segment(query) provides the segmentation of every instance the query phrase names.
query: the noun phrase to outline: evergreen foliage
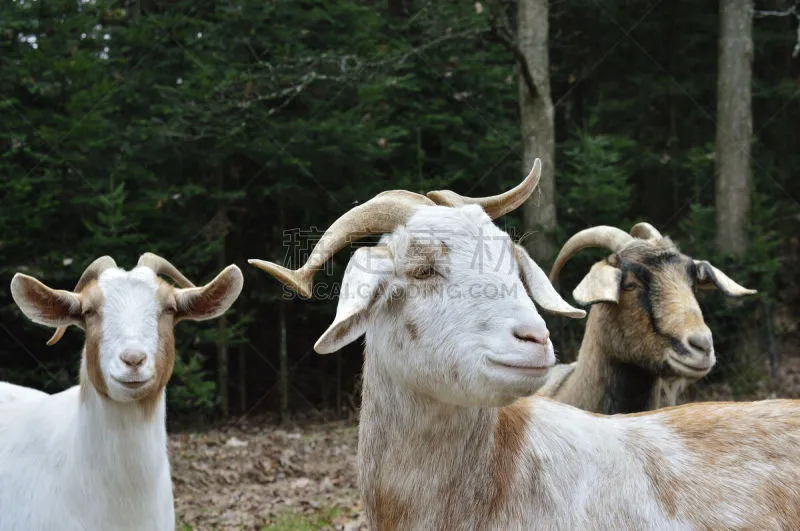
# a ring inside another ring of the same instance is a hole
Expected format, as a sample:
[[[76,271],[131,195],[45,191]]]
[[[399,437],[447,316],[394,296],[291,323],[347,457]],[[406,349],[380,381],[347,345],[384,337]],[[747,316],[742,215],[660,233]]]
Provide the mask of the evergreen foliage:
[[[171,415],[210,416],[221,392],[230,393],[233,411],[277,410],[278,304],[286,305],[292,409],[323,409],[348,402],[357,384],[362,355],[354,348],[335,356],[319,357],[310,352],[314,341],[333,316],[335,300],[302,303],[282,300],[279,284],[245,265],[247,258],[299,258],[288,252],[283,228],[322,229],[347,208],[385,189],[429,190],[449,187],[474,196],[494,193],[519,182],[521,150],[514,57],[490,32],[489,8],[515,9],[509,1],[463,2],[263,0],[133,0],[7,0],[0,9],[0,378],[56,392],[75,382],[82,334],[73,330],[55,348],[44,347],[49,332],[26,321],[13,304],[7,287],[15,271],[32,273],[54,287],[70,289],[90,260],[107,253],[129,268],[145,250],[164,255],[195,282],[206,282],[224,265],[237,262],[245,271],[245,291],[222,326],[183,323],[177,329],[179,359],[168,395]],[[784,333],[772,325],[775,309],[793,304],[798,268],[791,253],[800,223],[798,214],[800,151],[795,130],[800,116],[800,58],[791,58],[796,30],[792,17],[755,20],[752,249],[745,260],[735,262],[714,253],[714,176],[713,153],[718,20],[716,1],[575,1],[551,3],[551,81],[556,112],[559,242],[588,225],[609,224],[627,229],[637,221],[647,220],[675,239],[686,253],[715,262],[743,284],[761,290],[758,300],[731,307],[711,297],[703,304],[717,344],[721,369],[713,374],[748,392],[761,374],[742,372],[764,353],[747,360],[728,358],[741,319],[760,319],[764,340]],[[576,352],[584,323],[556,321],[553,335],[566,361]],[[600,254],[588,252],[568,266],[560,283],[567,294]],[[216,343],[230,345],[228,389],[218,387]],[[332,278],[341,274],[347,256],[335,259]],[[520,222],[517,213],[500,222],[515,230]],[[763,1],[762,9],[781,8],[783,0]],[[245,384],[244,404],[234,399]]]

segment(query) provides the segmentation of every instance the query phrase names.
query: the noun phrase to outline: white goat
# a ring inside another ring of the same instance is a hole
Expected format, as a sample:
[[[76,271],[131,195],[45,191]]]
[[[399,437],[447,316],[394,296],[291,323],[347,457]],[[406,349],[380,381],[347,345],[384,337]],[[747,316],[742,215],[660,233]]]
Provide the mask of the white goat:
[[[696,289],[719,289],[728,296],[737,297],[757,293],[739,285],[708,262],[696,260],[679,252],[677,246],[648,223],[637,223],[629,234],[615,227],[599,226],[579,231],[564,244],[551,270],[550,279],[554,280],[568,260],[585,247],[608,248],[613,254],[595,264],[572,293],[580,305],[592,305],[577,362],[555,367],[539,394],[590,411],[607,414],[630,413],[661,407],[662,391],[666,396],[666,405],[676,405],[678,391],[707,374],[715,364],[714,344],[711,332],[705,322],[695,294]]]
[[[80,385],[54,395],[37,396],[35,390],[22,399],[0,405],[0,531],[174,530],[175,525],[174,506],[167,448],[165,417],[165,389],[175,361],[173,325],[183,319],[200,320],[215,318],[226,311],[242,291],[242,271],[231,265],[204,287],[195,287],[166,260],[146,252],[132,271],[120,270],[109,256],[96,259],[83,274],[74,292],[51,289],[32,277],[17,273],[10,282],[13,299],[27,317],[37,323],[59,328],[49,343],[56,343],[67,326],[75,324],[86,330],[80,373]],[[175,279],[183,288],[176,288],[158,277],[161,273]]]
[[[664,529],[797,528],[800,516],[800,406],[796,401],[689,405],[636,415],[599,416],[544,398],[524,398],[540,386],[554,357],[546,326],[526,292],[545,309],[574,317],[584,314],[561,300],[537,265],[490,221],[526,200],[536,182],[540,163],[521,186],[501,196],[474,201],[446,191],[428,194],[438,203],[456,206],[470,201],[485,205],[485,212],[473,204],[454,208],[435,206],[423,196],[408,192],[385,192],[342,216],[327,230],[305,265],[295,272],[261,260],[250,261],[302,294],[310,294],[313,274],[329,257],[366,232],[386,233],[377,247],[357,249],[344,274],[335,321],[314,345],[318,353],[332,353],[366,334],[358,461],[361,489],[371,529]]]

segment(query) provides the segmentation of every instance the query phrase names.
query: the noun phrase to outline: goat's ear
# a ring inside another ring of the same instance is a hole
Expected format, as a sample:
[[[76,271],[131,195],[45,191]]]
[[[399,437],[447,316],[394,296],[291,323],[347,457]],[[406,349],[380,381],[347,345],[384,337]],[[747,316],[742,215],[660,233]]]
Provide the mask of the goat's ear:
[[[338,350],[355,340],[365,333],[369,316],[384,294],[386,284],[394,271],[394,263],[388,250],[384,247],[362,247],[355,252],[349,262],[343,277],[335,319],[314,345],[314,350],[320,354],[328,354]]]
[[[191,320],[200,321],[215,318],[226,312],[239,296],[243,286],[243,276],[241,270],[236,265],[230,265],[221,272],[209,283],[200,287],[180,289],[176,291],[176,301],[177,305],[176,320]]]
[[[699,288],[708,289],[716,288],[722,291],[726,295],[732,297],[740,297],[746,295],[756,294],[758,291],[745,288],[734,281],[724,273],[706,261],[695,261],[696,271],[696,277]]]
[[[557,292],[544,272],[529,255],[522,246],[515,244],[515,254],[520,271],[521,279],[530,297],[547,312],[573,318],[582,318],[586,315],[585,311],[574,307],[567,303]]]
[[[619,303],[619,293],[622,276],[622,271],[603,260],[593,265],[590,271],[573,291],[573,296],[578,304],[585,306],[600,302],[606,302]]]
[[[81,301],[78,295],[69,291],[52,289],[30,276],[18,273],[12,279],[10,288],[13,300],[27,317],[36,323],[52,327],[68,326],[74,324],[79,324],[81,316]]]

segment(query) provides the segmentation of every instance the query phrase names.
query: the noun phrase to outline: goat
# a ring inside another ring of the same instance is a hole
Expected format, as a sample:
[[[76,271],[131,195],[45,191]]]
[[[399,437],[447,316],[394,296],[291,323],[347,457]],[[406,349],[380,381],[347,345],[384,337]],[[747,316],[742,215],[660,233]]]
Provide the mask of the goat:
[[[11,281],[11,295],[20,309],[32,322],[58,328],[48,344],[56,343],[70,324],[85,329],[79,385],[56,394],[0,404],[0,527],[1,531],[56,530],[63,531],[108,530],[173,530],[175,526],[174,506],[167,448],[165,413],[165,387],[171,375],[175,358],[173,325],[182,320],[206,320],[222,315],[238,297],[244,282],[239,268],[231,264],[206,286],[195,287],[169,261],[147,252],[130,272],[118,268],[111,256],[100,257],[87,267],[73,291],[51,289],[33,277],[17,273]],[[160,273],[172,278],[182,287],[177,288],[158,277]]]
[[[676,405],[678,392],[707,374],[715,364],[714,346],[711,332],[705,322],[695,295],[695,289],[718,289],[728,296],[737,297],[757,293],[739,285],[708,262],[695,260],[679,252],[677,246],[648,223],[637,223],[628,234],[614,227],[600,226],[581,230],[565,243],[551,270],[550,279],[554,281],[565,264],[582,249],[589,247],[603,247],[611,250],[613,254],[594,265],[572,294],[580,305],[592,305],[577,362],[564,366],[558,366],[538,394],[590,411],[607,414],[639,412],[661,407],[662,390],[666,395],[666,405]]]
[[[530,397],[556,361],[546,325],[534,306],[572,317],[586,315],[562,300],[534,261],[490,220],[520,205],[535,187],[541,166],[538,161],[522,185],[499,196],[477,200],[459,197],[453,192],[430,192],[427,197],[405,191],[385,192],[344,214],[330,226],[300,269],[294,271],[260,259],[249,261],[303,296],[311,293],[314,273],[347,243],[368,233],[384,234],[376,247],[360,247],[351,257],[344,275],[335,318],[313,347],[320,354],[332,353],[366,334],[358,455],[360,485],[370,529],[579,529],[796,528],[800,518],[800,410],[797,401],[689,405],[634,415],[600,416],[542,397]]]

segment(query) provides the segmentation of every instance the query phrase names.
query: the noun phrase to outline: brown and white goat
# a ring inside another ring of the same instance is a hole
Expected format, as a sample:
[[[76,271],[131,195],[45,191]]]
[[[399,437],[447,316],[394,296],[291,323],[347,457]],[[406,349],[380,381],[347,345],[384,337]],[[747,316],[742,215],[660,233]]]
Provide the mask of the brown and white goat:
[[[705,322],[695,292],[700,289],[718,289],[732,298],[756,293],[739,285],[708,262],[695,260],[679,251],[676,245],[648,223],[638,223],[629,234],[615,227],[601,226],[586,229],[576,234],[565,243],[551,270],[550,279],[554,281],[565,264],[583,248],[602,247],[612,251],[611,255],[595,264],[572,293],[580,305],[592,305],[577,362],[556,366],[547,382],[538,394],[590,411],[607,414],[640,412],[661,407],[662,391],[666,396],[666,405],[676,405],[677,392],[709,373],[716,361],[712,334]]]
[[[534,188],[539,162],[523,185],[498,197],[473,200],[450,193],[429,193],[439,206],[423,196],[403,191],[386,192],[342,215],[326,232],[303,267],[295,271],[261,260],[250,261],[299,293],[310,294],[314,272],[347,243],[370,232],[384,234],[378,247],[357,249],[344,274],[335,321],[314,345],[318,353],[332,353],[366,334],[358,456],[360,484],[370,529],[666,529],[797,528],[800,518],[800,402],[772,401],[742,404],[697,404],[635,415],[598,416],[546,398],[524,398],[541,386],[554,357],[548,331],[532,300],[551,312],[577,317],[584,315],[561,299],[536,263],[490,220],[522,204]]]
[[[36,323],[58,328],[49,344],[57,342],[68,325],[77,325],[85,330],[79,385],[53,395],[8,387],[0,390],[13,399],[0,404],[0,531],[56,530],[63,531],[109,530],[132,531],[171,531],[176,527],[167,446],[165,415],[165,387],[172,373],[175,355],[173,326],[181,320],[207,320],[223,314],[239,296],[243,280],[238,266],[229,266],[207,285],[197,288],[167,261],[148,252],[140,258],[138,266],[130,271],[120,270],[109,256],[96,259],[86,270],[73,291],[54,290],[28,275],[16,274],[11,281],[11,296],[25,315]],[[182,287],[177,288],[158,277],[160,273],[172,278]]]

